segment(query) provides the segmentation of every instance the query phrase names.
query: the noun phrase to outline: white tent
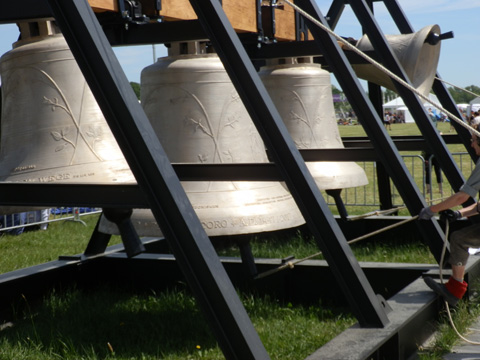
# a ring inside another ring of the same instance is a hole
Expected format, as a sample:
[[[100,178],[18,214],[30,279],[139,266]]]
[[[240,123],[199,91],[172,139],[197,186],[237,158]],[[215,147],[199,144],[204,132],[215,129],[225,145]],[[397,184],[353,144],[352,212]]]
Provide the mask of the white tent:
[[[471,100],[469,104],[470,106],[470,111],[473,112],[478,111],[480,108],[480,97],[476,97],[475,99]]]
[[[388,111],[394,113],[402,112],[406,123],[411,122],[415,122],[410,112],[404,103],[402,97],[398,97],[384,104],[383,105],[383,109],[384,113]],[[426,109],[431,108],[435,113],[435,108],[430,102],[426,102],[423,104]],[[429,94],[429,99],[434,102],[438,104],[438,99],[436,95],[432,94]]]

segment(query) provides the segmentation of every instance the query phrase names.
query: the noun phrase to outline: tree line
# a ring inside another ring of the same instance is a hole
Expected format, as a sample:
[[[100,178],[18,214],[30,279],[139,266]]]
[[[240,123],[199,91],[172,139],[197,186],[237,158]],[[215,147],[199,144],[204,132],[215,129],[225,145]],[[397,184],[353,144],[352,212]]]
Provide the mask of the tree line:
[[[456,104],[468,104],[477,97],[480,97],[480,87],[473,85],[469,85],[463,89],[455,87],[446,87],[453,99]],[[332,94],[336,94],[340,95],[340,97],[346,100],[342,102],[335,102],[334,105],[335,110],[337,113],[348,113],[352,112],[352,108],[348,101],[341,90],[332,85]],[[389,89],[382,89],[383,103],[386,103],[398,97],[399,96],[396,92]]]

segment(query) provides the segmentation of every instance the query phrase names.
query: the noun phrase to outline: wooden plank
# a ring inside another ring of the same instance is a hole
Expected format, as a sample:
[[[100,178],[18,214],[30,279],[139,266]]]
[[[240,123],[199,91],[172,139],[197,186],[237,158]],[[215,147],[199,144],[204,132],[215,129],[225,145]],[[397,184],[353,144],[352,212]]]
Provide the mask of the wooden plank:
[[[295,13],[293,8],[288,5],[284,5],[283,9],[278,7],[275,11],[275,15],[276,31],[275,37],[279,40],[288,40],[292,41],[295,40]]]
[[[89,0],[89,3],[92,8],[95,12],[114,11],[118,11],[118,6],[117,1],[113,0]]]
[[[224,0],[223,3],[223,8],[235,31],[240,32],[257,32],[256,7],[256,0],[246,0],[242,1],[228,0]]]
[[[235,0],[223,0],[223,8],[233,27],[238,32],[248,32],[257,33],[256,5],[256,0],[245,0],[241,1]],[[189,20],[198,19],[190,4],[189,0],[162,0],[162,9],[159,14],[167,21]],[[286,5],[284,7],[275,9],[276,31],[276,38],[279,40],[285,40],[290,41],[295,40],[295,18],[294,11],[290,6]],[[116,0],[89,0],[89,4],[95,12],[114,11],[118,11],[118,4]],[[142,8],[147,16],[153,16],[157,15],[155,10],[150,2],[146,2],[142,0]]]
[[[246,0],[242,1],[234,0],[223,0],[223,8],[233,27],[238,32],[257,32],[256,9],[256,0]],[[162,9],[159,14],[167,21],[184,20],[190,20],[197,19],[196,15],[191,6],[189,0],[162,0]],[[295,18],[293,9],[287,5],[282,9],[275,9],[277,36],[279,40],[295,40]]]
[[[164,17],[165,20],[190,20],[197,19],[196,15],[193,9],[190,4],[189,0],[162,0],[162,9],[159,14]]]

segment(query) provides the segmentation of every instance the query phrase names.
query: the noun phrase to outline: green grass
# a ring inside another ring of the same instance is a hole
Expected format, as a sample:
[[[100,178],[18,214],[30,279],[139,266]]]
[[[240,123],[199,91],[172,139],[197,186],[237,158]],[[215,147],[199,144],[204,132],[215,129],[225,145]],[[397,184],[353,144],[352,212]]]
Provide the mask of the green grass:
[[[386,130],[390,136],[398,136],[405,135],[409,136],[414,135],[421,135],[420,131],[415,123],[404,123],[400,124],[391,124],[391,130]],[[362,126],[358,125],[353,126],[338,126],[339,132],[342,137],[348,137],[367,136]],[[437,127],[438,131],[444,134],[454,134],[457,132],[453,129],[450,129],[450,123],[446,122],[438,122]]]
[[[439,321],[436,324],[437,331],[431,342],[424,347],[420,347],[418,354],[420,360],[442,360],[444,355],[451,352],[453,348],[460,340],[456,332],[450,322],[446,309],[442,311]],[[480,315],[480,299],[478,296],[479,284],[477,280],[475,283],[469,285],[471,295],[468,301],[461,300],[456,308],[450,309],[452,316],[453,323],[459,333],[467,339],[469,339],[469,328],[476,320]]]
[[[124,290],[112,289],[102,289],[89,293],[73,289],[59,294],[54,292],[34,311],[27,307],[22,316],[14,322],[14,327],[4,330],[0,342],[0,359],[32,360],[53,359],[166,359],[172,360],[189,359],[220,359],[224,358],[202,314],[186,289],[158,294],[130,294]],[[266,297],[242,296],[243,303],[264,345],[272,359],[302,359],[356,321],[350,316],[319,306],[302,307],[279,303],[273,299]]]
[[[0,237],[0,252],[1,256],[0,265],[0,273],[11,271],[39,264],[58,259],[59,255],[72,255],[82,253],[85,249],[87,245],[94,227],[98,219],[98,215],[88,215],[81,218],[86,224],[86,226],[79,222],[71,221],[59,221],[50,223],[47,231],[29,231],[25,232],[19,236],[14,236],[6,234]],[[119,236],[112,236],[111,245],[120,242]]]
[[[134,293],[127,290],[107,287],[90,290],[73,288],[60,292],[54,291],[38,304],[29,299],[25,298],[15,305],[15,318],[12,322],[13,326],[0,331],[0,360],[78,359],[94,360],[99,359],[166,359],[170,360],[191,359],[224,359],[223,355],[193,297],[186,287],[160,293]],[[241,299],[271,359],[303,359],[357,321],[346,309],[327,307],[320,303],[308,306],[281,302],[273,298],[248,294],[239,294]],[[70,255],[83,252],[97,220],[98,215],[81,217],[88,226],[73,222],[61,222],[51,223],[47,231],[27,232],[19,236],[6,235],[0,238],[0,250],[9,254],[0,260],[2,272],[33,265],[56,259],[58,255]],[[255,256],[270,257],[288,256],[293,253],[299,258],[319,251],[314,240],[298,231],[291,236],[259,237],[252,240]],[[397,245],[393,244],[368,243],[355,245],[354,250],[362,260],[385,261],[385,254],[392,255]],[[423,253],[424,258],[416,258],[423,263],[430,252],[421,246],[415,252]],[[225,250],[231,255],[238,256],[238,249],[234,247]]]
[[[0,360],[87,359],[166,359],[170,360],[191,359],[224,359],[223,355],[207,323],[186,286],[160,293],[133,293],[127,288],[113,288],[106,285],[102,288],[86,290],[73,287],[59,292],[54,290],[40,302],[25,298],[13,305],[15,317],[0,333]],[[270,297],[239,294],[242,301],[271,359],[302,359],[357,321],[347,311],[324,306],[320,303],[307,306],[282,302]],[[0,250],[3,256],[0,261],[0,270],[6,272],[54,260],[60,255],[70,255],[83,253],[99,215],[82,216],[87,226],[71,221],[51,223],[47,231],[26,232],[19,236],[5,235],[0,238]],[[111,243],[119,242],[119,237],[115,237]],[[236,255],[237,249],[232,249],[232,254]],[[304,253],[310,251],[308,246]]]
[[[428,247],[425,243],[418,241],[414,238],[407,238],[402,233],[392,230],[383,236],[375,235],[377,237],[357,242],[351,245],[352,250],[355,256],[358,261],[381,262],[418,263],[427,264],[434,264],[436,262]],[[319,253],[319,247],[313,237],[300,231],[277,234],[252,237],[250,243],[253,255],[258,258],[285,258],[293,255],[298,260]],[[228,247],[221,248],[217,250],[218,254],[222,256],[240,256],[240,249],[234,244]],[[321,253],[313,259],[324,259]]]

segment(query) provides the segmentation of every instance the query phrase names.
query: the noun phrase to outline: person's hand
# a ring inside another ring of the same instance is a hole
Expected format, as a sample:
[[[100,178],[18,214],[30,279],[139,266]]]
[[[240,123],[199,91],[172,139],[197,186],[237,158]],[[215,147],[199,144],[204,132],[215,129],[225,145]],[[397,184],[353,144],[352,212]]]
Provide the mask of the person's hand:
[[[426,207],[422,209],[419,214],[418,217],[420,220],[430,220],[434,215],[433,211],[429,208],[431,207]]]
[[[459,211],[455,211],[448,209],[447,210],[441,211],[440,214],[440,220],[442,221],[451,223],[461,218],[462,218],[462,216]]]

